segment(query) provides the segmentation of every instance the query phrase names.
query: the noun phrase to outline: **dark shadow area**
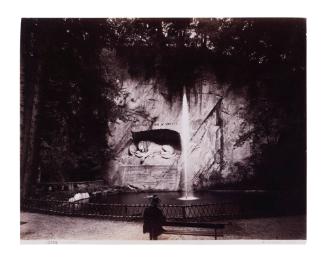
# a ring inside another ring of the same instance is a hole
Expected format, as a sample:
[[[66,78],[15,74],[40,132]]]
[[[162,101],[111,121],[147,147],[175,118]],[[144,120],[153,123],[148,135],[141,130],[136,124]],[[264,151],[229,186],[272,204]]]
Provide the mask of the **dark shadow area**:
[[[153,129],[155,130],[151,130],[136,132],[132,132],[132,135],[134,143],[137,144],[141,141],[149,141],[162,145],[169,145],[173,146],[176,150],[181,150],[181,143],[180,134],[177,132],[173,130],[167,129]]]

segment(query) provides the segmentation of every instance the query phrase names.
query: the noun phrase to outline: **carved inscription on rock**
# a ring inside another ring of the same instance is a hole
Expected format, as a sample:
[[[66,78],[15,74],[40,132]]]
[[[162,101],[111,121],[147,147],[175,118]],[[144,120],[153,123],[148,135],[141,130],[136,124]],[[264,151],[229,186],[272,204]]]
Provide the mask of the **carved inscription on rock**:
[[[171,191],[178,190],[179,183],[180,177],[178,173],[177,167],[155,165],[137,166],[127,165],[129,166],[122,166],[120,167],[122,178],[123,185],[130,185],[137,188],[144,190],[164,190]]]

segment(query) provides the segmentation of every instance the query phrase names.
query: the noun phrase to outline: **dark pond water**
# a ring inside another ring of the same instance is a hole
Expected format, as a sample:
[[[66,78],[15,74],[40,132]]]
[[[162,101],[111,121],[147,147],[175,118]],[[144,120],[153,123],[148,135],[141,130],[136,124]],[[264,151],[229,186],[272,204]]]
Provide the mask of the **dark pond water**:
[[[210,212],[215,208],[220,209],[215,213],[235,214],[244,215],[254,214],[267,216],[274,215],[304,214],[306,212],[305,201],[305,197],[293,192],[283,191],[285,192],[275,191],[261,191],[255,190],[251,191],[240,191],[236,190],[232,191],[226,191],[220,190],[218,191],[213,191],[195,192],[193,195],[199,199],[189,201],[185,201],[178,199],[183,196],[183,192],[168,192],[146,193],[123,193],[98,197],[89,199],[91,203],[119,204],[126,205],[141,205],[150,203],[149,197],[156,193],[161,200],[161,205],[192,206],[194,207],[199,205],[204,206],[209,206],[205,204],[214,204],[214,206],[210,205]],[[200,210],[195,211],[200,213]]]
[[[124,193],[104,196],[100,196],[96,198],[91,200],[91,202],[98,203],[110,203],[133,204],[147,204],[150,202],[148,198],[155,194],[161,199],[161,204],[187,205],[196,204],[208,203],[235,202],[235,203],[244,201],[245,200],[251,201],[252,200],[266,199],[271,197],[271,193],[263,191],[207,191],[203,192],[197,192],[193,194],[198,199],[185,201],[178,199],[184,196],[182,192],[169,192],[147,193]]]
[[[305,214],[305,199],[301,199],[297,193],[296,194],[286,191],[282,192],[276,191],[226,191],[221,190],[215,191],[194,192],[194,196],[198,198],[190,201],[184,201],[179,198],[183,197],[183,192],[168,192],[146,193],[124,193],[101,195],[88,199],[88,203],[103,204],[107,205],[88,205],[83,206],[84,213],[102,215],[119,216],[117,217],[129,216],[141,218],[144,211],[144,206],[150,203],[149,197],[155,194],[161,199],[161,206],[165,216],[169,219],[196,219],[206,217],[224,218],[276,216],[282,215]],[[111,204],[120,204],[118,205],[109,205]]]

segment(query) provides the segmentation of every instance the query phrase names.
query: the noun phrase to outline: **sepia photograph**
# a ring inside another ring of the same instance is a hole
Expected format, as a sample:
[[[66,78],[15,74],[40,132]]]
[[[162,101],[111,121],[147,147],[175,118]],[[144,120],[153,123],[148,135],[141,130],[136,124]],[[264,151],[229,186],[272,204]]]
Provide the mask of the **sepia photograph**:
[[[101,242],[130,241],[137,243],[195,243],[208,242],[213,243],[258,240],[303,241],[307,240],[307,106],[306,102],[307,62],[307,22],[305,18],[258,18],[252,17],[196,18],[144,18],[22,18],[20,27],[20,239],[22,244],[37,243]]]

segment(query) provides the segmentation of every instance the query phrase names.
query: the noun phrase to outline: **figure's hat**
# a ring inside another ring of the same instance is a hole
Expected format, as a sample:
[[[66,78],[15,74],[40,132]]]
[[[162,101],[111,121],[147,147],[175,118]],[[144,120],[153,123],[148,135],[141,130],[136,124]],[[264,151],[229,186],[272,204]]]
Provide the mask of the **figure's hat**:
[[[151,200],[151,204],[158,204],[160,202],[160,198],[156,195],[154,195],[150,198]]]

